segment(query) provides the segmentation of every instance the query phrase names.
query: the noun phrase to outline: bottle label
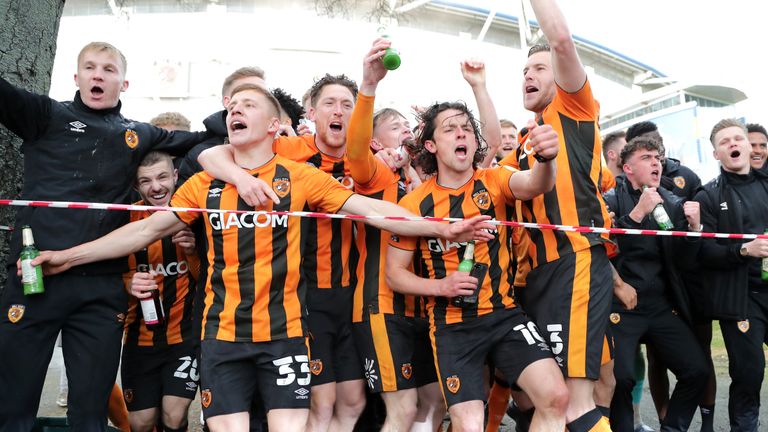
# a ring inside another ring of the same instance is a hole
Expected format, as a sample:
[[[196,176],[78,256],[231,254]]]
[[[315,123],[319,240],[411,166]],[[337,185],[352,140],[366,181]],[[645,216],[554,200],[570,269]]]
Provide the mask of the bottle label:
[[[768,273],[768,258],[763,258],[762,261],[762,272],[764,273]]]
[[[667,230],[672,228],[672,224],[670,219],[666,212],[662,206],[657,206],[653,211],[653,216],[657,223],[662,229]]]
[[[149,297],[148,299],[140,301],[142,312],[144,319],[146,325],[151,325],[158,324],[159,322],[158,312],[154,304],[152,297]]]
[[[21,259],[22,277],[22,283],[27,284],[34,284],[38,281],[36,268],[31,263],[32,259]]]

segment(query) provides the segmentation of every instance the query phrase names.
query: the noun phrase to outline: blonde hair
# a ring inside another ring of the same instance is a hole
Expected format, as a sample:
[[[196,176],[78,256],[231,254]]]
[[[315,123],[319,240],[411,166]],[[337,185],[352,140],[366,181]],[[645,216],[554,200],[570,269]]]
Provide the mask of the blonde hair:
[[[125,57],[121,51],[112,45],[106,42],[99,42],[98,41],[89,43],[83,47],[78,55],[77,63],[80,64],[86,52],[92,51],[95,52],[106,52],[117,57],[121,65],[120,64],[124,76],[127,71],[127,62]]]
[[[191,130],[191,122],[185,116],[178,112],[164,112],[151,119],[149,123],[153,125],[158,127],[167,126],[172,126],[178,129],[178,130],[189,131]]]

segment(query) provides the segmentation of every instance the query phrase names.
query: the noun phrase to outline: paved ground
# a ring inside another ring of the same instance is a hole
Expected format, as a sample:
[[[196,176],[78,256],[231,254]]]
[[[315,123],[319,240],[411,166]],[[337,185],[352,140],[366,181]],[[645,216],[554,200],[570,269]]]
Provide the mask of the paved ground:
[[[61,349],[56,347],[49,369],[39,410],[39,416],[58,417],[66,416],[66,409],[58,407],[55,403],[58,392],[59,374],[62,364]],[[715,354],[715,361],[718,372],[718,389],[715,419],[715,431],[724,432],[729,430],[727,414],[727,397],[729,381],[727,375],[727,357]],[[643,418],[647,424],[657,430],[659,425],[651,399],[646,385],[641,407]],[[192,404],[190,419],[190,431],[201,431],[199,418],[200,406],[198,400]],[[765,401],[761,409],[761,418],[764,424],[768,424],[768,385],[763,385],[762,400]],[[513,430],[514,421],[506,417],[502,429],[505,432]],[[698,431],[700,427],[700,419],[697,413],[692,424],[691,431]]]

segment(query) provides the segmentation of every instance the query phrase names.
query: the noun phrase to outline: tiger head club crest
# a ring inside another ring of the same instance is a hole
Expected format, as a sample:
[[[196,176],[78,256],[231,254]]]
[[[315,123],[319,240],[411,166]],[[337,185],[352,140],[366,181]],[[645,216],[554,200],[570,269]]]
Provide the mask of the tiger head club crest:
[[[481,190],[473,193],[472,198],[477,207],[482,210],[489,210],[491,201],[489,193],[485,190]]]
[[[685,178],[681,176],[676,176],[673,180],[674,183],[676,187],[682,189],[685,187],[686,183]]]
[[[316,376],[322,373],[323,368],[323,364],[322,360],[310,360],[309,365],[310,363],[310,370],[312,374]]]
[[[614,324],[618,324],[621,320],[621,318],[620,314],[616,313],[611,313],[609,317],[610,322]]]
[[[23,317],[25,309],[25,305],[12,304],[8,311],[8,318],[11,323],[15,323],[19,321]]]
[[[132,389],[124,389],[124,392],[123,390],[125,402],[130,404],[133,401],[134,397],[134,393]]]
[[[275,192],[280,198],[284,198],[286,196],[290,193],[291,187],[290,179],[282,177],[283,178],[274,178],[272,183],[272,187]]]
[[[125,142],[127,146],[131,149],[133,149],[137,147],[139,143],[139,137],[137,133],[133,130],[128,128],[125,132]]]
[[[406,363],[401,366],[401,372],[402,376],[406,379],[410,379],[412,376],[412,367],[410,363]]]
[[[209,388],[201,391],[201,402],[204,408],[208,408],[210,405],[212,401],[212,394]]]
[[[750,325],[749,320],[743,320],[736,323],[739,330],[743,333],[747,333],[749,331]]]
[[[456,394],[459,390],[461,386],[461,383],[459,377],[455,375],[452,375],[446,379],[446,387],[451,393]]]

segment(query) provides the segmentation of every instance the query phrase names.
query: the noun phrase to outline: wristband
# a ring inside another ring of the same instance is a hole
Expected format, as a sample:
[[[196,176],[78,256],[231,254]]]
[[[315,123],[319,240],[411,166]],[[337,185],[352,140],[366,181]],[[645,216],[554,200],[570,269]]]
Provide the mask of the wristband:
[[[548,158],[542,156],[537,153],[534,153],[533,156],[535,160],[541,163],[546,163],[551,161],[555,159],[557,157],[555,156]]]

